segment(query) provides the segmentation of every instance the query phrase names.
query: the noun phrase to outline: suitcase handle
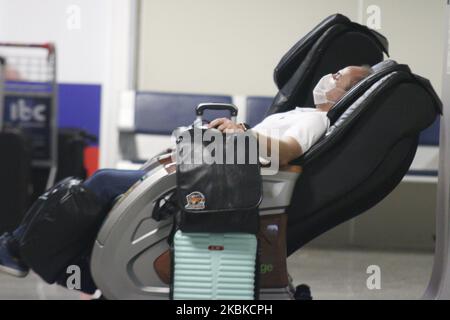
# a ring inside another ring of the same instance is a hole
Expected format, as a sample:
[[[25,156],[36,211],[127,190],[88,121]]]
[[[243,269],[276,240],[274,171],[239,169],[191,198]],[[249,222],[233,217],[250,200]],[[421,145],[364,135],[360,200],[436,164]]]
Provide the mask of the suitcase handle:
[[[196,110],[197,120],[201,122],[203,120],[202,118],[205,110],[226,110],[230,111],[231,119],[235,124],[238,113],[238,109],[235,105],[231,104],[213,103],[204,103],[206,104],[201,104],[196,107]]]

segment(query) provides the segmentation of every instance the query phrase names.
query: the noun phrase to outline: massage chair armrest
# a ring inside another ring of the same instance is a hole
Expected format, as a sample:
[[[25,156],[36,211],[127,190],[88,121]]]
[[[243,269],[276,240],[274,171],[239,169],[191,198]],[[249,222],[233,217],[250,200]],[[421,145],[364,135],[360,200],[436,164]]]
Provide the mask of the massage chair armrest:
[[[147,161],[140,169],[141,170],[148,172],[152,170],[156,167],[162,164],[167,164],[171,162],[170,160],[172,156],[175,149],[176,148],[168,148],[158,154]]]
[[[280,168],[280,171],[290,173],[300,174],[304,171],[303,170],[302,166],[296,165],[287,165]]]
[[[167,149],[168,152],[157,157],[156,159],[160,164],[165,165],[169,164],[174,162],[173,158],[174,156],[174,150],[172,149]]]

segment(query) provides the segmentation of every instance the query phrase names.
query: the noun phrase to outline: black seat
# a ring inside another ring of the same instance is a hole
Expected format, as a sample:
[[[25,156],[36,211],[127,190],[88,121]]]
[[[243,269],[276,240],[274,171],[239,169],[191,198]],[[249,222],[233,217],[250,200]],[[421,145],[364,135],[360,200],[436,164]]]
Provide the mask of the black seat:
[[[364,212],[374,206],[389,194],[401,181],[408,171],[417,150],[420,132],[434,123],[438,115],[442,113],[442,104],[428,80],[413,74],[408,66],[389,60],[373,66],[374,73],[349,91],[334,107],[328,114],[331,126],[327,134],[300,159],[294,162],[303,166],[303,173],[298,180],[288,212],[288,253],[291,254],[308,242],[326,231]]]
[[[345,16],[337,14],[327,18],[289,50],[281,60],[274,71],[274,79],[279,91],[266,115],[287,111],[296,107],[314,107],[312,91],[314,87],[323,75],[335,72],[345,67],[353,65],[359,66],[364,65],[374,65],[382,61],[384,57],[383,53],[388,54],[388,41],[384,36],[362,25],[352,22]]]

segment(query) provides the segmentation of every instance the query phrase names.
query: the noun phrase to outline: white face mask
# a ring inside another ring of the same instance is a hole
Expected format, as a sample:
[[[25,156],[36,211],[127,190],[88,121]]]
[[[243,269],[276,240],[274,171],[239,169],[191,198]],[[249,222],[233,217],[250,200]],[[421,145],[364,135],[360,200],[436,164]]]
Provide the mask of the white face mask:
[[[313,91],[314,101],[316,105],[319,105],[327,103],[336,103],[336,101],[333,101],[329,99],[327,94],[331,92],[332,90],[337,89],[345,93],[344,89],[337,88],[336,82],[334,79],[332,74],[328,74],[323,77],[322,78],[314,89]]]

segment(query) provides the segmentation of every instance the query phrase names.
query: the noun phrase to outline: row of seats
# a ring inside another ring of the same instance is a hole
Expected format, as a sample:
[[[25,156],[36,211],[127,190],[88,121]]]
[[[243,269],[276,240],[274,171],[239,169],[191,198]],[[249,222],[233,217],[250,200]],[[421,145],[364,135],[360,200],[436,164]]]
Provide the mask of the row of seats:
[[[203,102],[233,103],[239,107],[238,121],[247,123],[253,126],[263,120],[266,112],[274,99],[270,97],[209,95],[153,92],[126,92],[123,97],[120,111],[119,138],[121,160],[116,167],[126,169],[134,169],[139,167],[146,159],[150,158],[164,149],[174,144],[171,138],[171,134],[175,128],[192,123],[195,118],[194,107]],[[439,145],[439,121],[423,132],[420,138],[420,145],[415,159],[408,175],[405,179],[421,180],[435,180],[437,176]],[[212,111],[204,116],[207,121],[219,117],[227,116],[225,112]]]

